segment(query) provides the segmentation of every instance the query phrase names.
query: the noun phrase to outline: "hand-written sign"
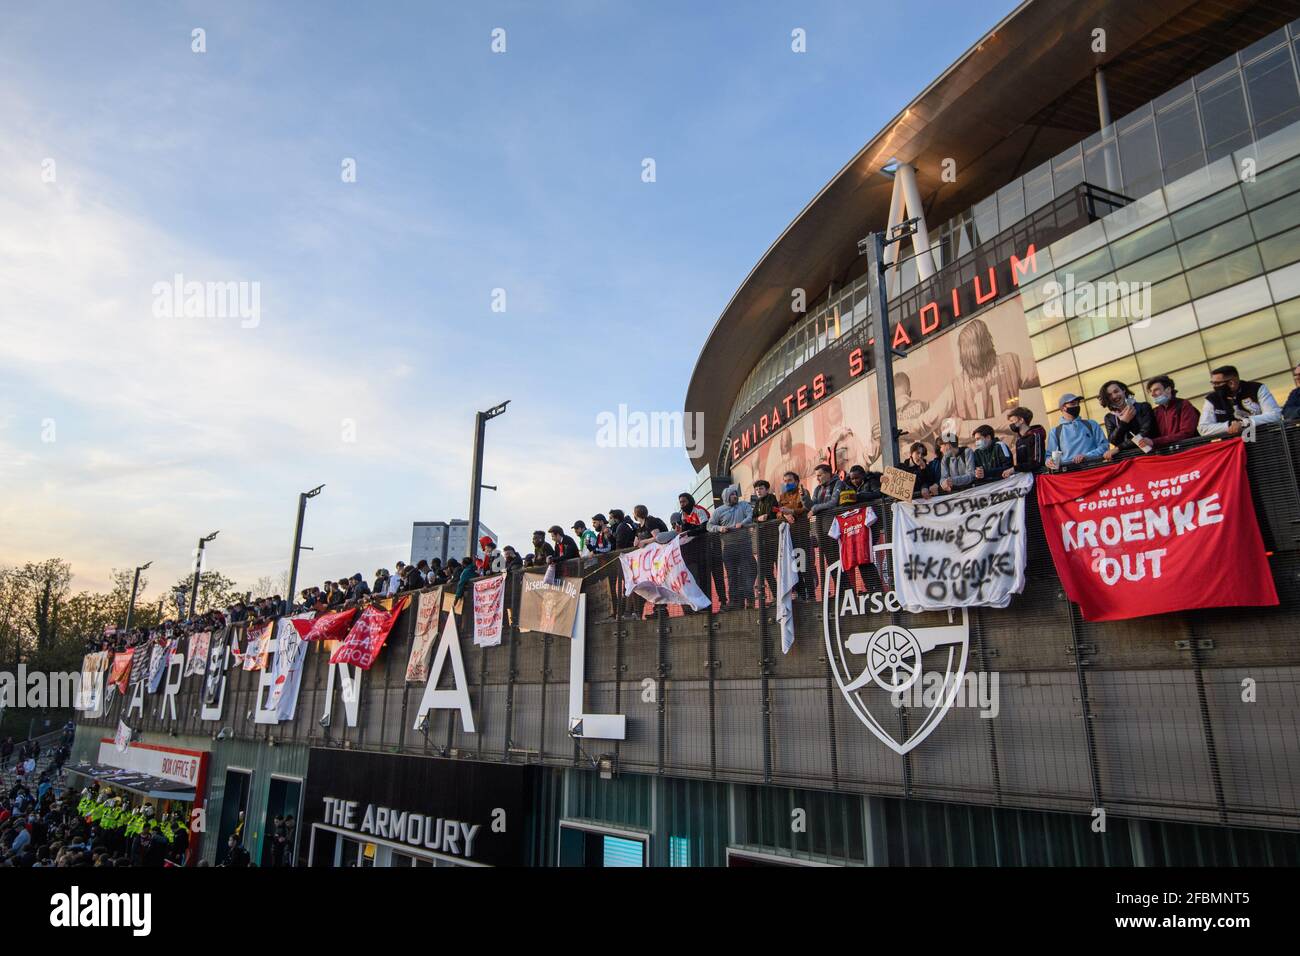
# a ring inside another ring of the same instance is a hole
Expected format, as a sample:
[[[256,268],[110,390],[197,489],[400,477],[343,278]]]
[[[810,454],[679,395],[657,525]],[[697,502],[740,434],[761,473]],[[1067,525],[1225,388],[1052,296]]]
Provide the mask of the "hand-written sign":
[[[880,487],[883,494],[894,499],[911,502],[915,486],[915,476],[911,473],[898,468],[885,468]]]
[[[1023,503],[1033,486],[1033,475],[1018,474],[1010,478],[932,500],[900,503],[894,507],[893,550],[898,574],[896,590],[903,605],[911,612],[973,606],[1007,607],[1012,595],[1024,590],[1027,539]]]

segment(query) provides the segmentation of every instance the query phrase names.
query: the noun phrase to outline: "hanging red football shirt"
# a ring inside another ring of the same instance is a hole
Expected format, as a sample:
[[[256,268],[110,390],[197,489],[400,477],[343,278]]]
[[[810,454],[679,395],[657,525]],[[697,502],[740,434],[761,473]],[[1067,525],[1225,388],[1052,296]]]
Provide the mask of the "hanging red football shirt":
[[[847,572],[858,566],[872,563],[872,536],[868,530],[877,520],[875,510],[868,506],[862,506],[835,516],[829,529],[830,536],[838,540],[840,545],[840,560],[842,571]]]

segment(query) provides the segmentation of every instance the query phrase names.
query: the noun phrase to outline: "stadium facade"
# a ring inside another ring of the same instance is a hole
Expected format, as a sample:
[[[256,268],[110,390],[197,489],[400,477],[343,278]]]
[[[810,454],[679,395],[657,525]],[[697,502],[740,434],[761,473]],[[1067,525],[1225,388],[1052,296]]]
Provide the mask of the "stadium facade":
[[[196,677],[166,678],[154,695],[133,687],[81,721],[73,760],[88,777],[111,778],[122,763],[138,765],[134,793],[168,800],[139,750],[201,755],[179,800],[204,805],[207,823],[200,853],[212,862],[237,828],[255,860],[268,858],[267,821],[294,812],[298,865],[611,865],[1272,864],[1300,862],[1300,649],[1300,434],[1294,426],[1263,428],[1246,452],[1251,490],[1279,606],[1198,610],[1107,623],[1086,622],[1061,589],[1036,508],[1030,508],[1026,588],[1006,607],[914,616],[899,610],[878,571],[867,575],[856,614],[942,635],[957,629],[968,655],[961,698],[930,724],[925,699],[894,703],[885,724],[897,747],[868,729],[834,673],[830,626],[844,616],[830,582],[835,546],[815,521],[795,528],[795,544],[817,557],[817,592],[796,603],[793,647],[783,653],[780,623],[761,580],[759,607],[689,614],[642,608],[622,591],[616,567],[567,569],[582,585],[581,642],[518,627],[523,579],[509,575],[501,644],[476,646],[472,613],[445,607],[461,635],[433,689],[405,680],[417,616],[407,610],[369,671],[331,664],[319,644],[307,653],[295,716],[266,721],[267,677],[222,660],[219,704]],[[695,462],[721,484],[809,472],[818,460],[872,464],[881,458],[872,351],[876,334],[859,239],[908,218],[922,221],[887,275],[898,416],[911,441],[985,422],[1004,432],[1006,411],[1022,405],[1053,427],[1059,395],[1081,393],[1094,419],[1099,385],[1116,378],[1142,396],[1146,378],[1166,372],[1199,404],[1213,366],[1228,364],[1285,396],[1300,339],[1300,3],[1157,0],[1144,4],[1031,0],[1014,11],[907,106],[846,165],[773,244],[728,304],[705,343],[684,404],[705,417],[705,450]],[[716,590],[725,557],[715,540],[696,539],[686,562]],[[768,527],[748,537],[760,567],[773,567],[778,536]],[[119,747],[111,741],[122,720],[138,738]]]

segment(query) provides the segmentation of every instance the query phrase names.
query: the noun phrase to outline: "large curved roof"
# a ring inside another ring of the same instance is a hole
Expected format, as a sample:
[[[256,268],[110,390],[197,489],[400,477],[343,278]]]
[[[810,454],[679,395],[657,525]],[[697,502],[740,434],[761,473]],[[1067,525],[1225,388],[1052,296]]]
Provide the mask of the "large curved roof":
[[[1104,67],[1112,117],[1118,118],[1300,16],[1299,0],[1026,0],[919,94],[839,171],[771,245],[726,306],[700,352],[687,393],[685,409],[704,413],[704,452],[693,461],[697,468],[716,458],[732,406],[749,372],[791,324],[790,289],[806,288],[810,303],[854,266],[857,240],[886,221],[893,180],[879,172],[891,159],[914,164],[928,223],[939,224],[996,191],[1000,187],[1098,130],[1094,69]],[[941,161],[949,156],[956,161],[957,183],[940,180]],[[1095,28],[1106,30],[1106,53],[1093,53],[1091,40]]]

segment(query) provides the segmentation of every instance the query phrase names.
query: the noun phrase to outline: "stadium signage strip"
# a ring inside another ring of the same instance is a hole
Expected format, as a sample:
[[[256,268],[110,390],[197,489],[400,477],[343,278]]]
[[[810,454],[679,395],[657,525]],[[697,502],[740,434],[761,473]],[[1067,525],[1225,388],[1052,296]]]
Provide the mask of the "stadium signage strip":
[[[871,370],[873,364],[871,351],[872,339],[866,345],[852,348],[827,348],[801,367],[802,377],[788,379],[755,406],[729,434],[731,462],[738,461],[768,438],[836,391],[845,387]],[[906,351],[1019,291],[1022,284],[1039,276],[1039,262],[1035,243],[1028,243],[1023,255],[1013,254],[1006,259],[977,271],[970,281],[953,284],[941,293],[942,282],[934,283],[931,297],[893,326],[892,348]]]

